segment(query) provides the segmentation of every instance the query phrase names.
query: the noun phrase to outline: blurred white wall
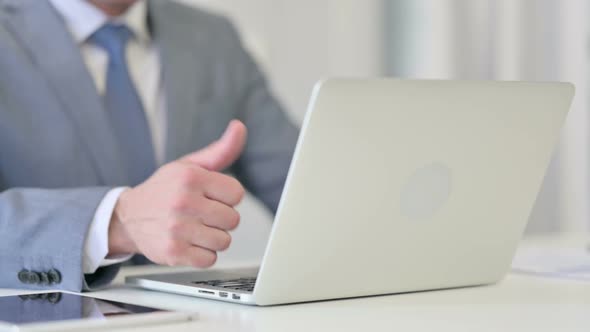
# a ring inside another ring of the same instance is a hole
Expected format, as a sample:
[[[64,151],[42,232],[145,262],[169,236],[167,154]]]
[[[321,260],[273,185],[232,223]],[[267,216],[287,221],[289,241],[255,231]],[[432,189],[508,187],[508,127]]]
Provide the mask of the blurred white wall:
[[[585,231],[589,229],[590,182],[588,122],[588,18],[590,3],[585,0],[383,0],[386,7],[387,54],[388,72],[395,76],[413,78],[445,78],[527,80],[541,81],[546,80],[570,81],[576,85],[576,96],[560,143],[533,212],[529,225],[528,232],[575,231]]]

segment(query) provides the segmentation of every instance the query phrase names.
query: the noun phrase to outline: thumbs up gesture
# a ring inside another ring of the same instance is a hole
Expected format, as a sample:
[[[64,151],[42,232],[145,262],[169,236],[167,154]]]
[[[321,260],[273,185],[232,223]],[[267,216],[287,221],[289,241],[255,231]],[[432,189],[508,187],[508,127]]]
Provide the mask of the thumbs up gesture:
[[[227,249],[232,241],[229,231],[237,227],[241,216],[234,208],[241,200],[244,194],[244,188],[237,180],[219,172],[229,166],[239,158],[246,141],[247,129],[240,121],[234,120],[228,126],[221,138],[204,148],[163,166],[143,183],[122,193],[116,205],[109,228],[109,255],[140,253],[156,263],[168,265],[181,265],[199,267],[208,267],[214,264],[217,258],[217,252]]]

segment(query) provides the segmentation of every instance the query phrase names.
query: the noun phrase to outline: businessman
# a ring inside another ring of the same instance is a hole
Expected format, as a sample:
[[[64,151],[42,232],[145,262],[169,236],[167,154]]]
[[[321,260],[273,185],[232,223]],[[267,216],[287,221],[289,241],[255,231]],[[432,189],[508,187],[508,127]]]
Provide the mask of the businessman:
[[[110,0],[0,0],[0,287],[40,289],[57,288],[75,291],[92,289],[109,283],[124,261],[207,267],[215,263],[217,253],[231,245],[230,231],[238,225],[240,216],[234,208],[240,201],[246,188],[272,210],[276,209],[296,141],[297,131],[270,92],[263,74],[243,47],[235,30],[225,18],[170,1]]]

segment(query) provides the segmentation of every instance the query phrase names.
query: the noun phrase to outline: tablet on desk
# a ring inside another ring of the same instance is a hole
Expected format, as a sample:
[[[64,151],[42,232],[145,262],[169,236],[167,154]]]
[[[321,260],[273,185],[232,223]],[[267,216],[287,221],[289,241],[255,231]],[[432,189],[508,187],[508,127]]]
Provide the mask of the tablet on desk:
[[[9,331],[25,331],[29,332],[107,329],[126,327],[149,326],[190,321],[197,318],[196,313],[176,312],[168,311],[125,303],[97,299],[80,295],[58,292],[51,293],[33,294],[16,296],[0,297],[0,332]]]

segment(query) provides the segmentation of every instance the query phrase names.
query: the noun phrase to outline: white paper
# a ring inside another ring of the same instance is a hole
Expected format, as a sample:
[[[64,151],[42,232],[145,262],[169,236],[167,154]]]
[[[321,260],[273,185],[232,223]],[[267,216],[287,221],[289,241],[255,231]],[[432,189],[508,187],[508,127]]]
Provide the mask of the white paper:
[[[512,268],[513,272],[534,274],[552,277],[588,281],[590,281],[590,253],[589,248],[580,247],[560,248],[530,247],[525,247],[518,250],[512,262]]]

